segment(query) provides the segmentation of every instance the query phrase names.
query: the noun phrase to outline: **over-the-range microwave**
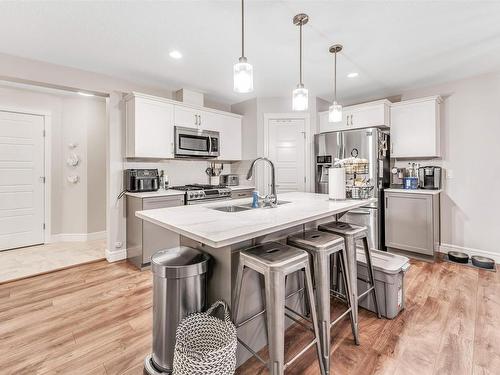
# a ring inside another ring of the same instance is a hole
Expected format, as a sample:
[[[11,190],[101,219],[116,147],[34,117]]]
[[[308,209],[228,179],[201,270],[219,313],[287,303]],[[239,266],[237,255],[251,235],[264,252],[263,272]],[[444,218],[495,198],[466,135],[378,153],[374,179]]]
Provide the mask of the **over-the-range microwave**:
[[[193,128],[174,126],[175,148],[175,157],[198,157],[213,158],[219,156],[220,137],[219,132],[216,131],[204,130]]]

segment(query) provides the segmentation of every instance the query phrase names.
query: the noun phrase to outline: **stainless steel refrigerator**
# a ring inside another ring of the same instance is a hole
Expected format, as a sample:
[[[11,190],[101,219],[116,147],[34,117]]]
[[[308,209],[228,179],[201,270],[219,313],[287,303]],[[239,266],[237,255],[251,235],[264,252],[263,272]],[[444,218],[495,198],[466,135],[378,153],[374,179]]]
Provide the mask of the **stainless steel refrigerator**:
[[[371,248],[385,250],[384,241],[384,219],[383,190],[390,185],[389,131],[377,128],[359,129],[322,133],[315,136],[315,151],[316,193],[328,193],[328,168],[332,167],[336,159],[345,159],[351,157],[356,157],[368,160],[368,169],[364,178],[373,188],[370,193],[377,201],[361,208],[349,211],[340,220],[369,226],[369,242]],[[346,180],[352,179],[352,176],[347,175]]]

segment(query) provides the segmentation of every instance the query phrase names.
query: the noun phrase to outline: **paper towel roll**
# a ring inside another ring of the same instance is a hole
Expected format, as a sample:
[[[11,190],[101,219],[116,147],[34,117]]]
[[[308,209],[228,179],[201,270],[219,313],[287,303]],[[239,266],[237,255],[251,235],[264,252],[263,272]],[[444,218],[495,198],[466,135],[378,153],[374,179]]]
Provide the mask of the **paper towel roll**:
[[[345,168],[329,168],[329,199],[338,200],[346,200],[346,179]]]

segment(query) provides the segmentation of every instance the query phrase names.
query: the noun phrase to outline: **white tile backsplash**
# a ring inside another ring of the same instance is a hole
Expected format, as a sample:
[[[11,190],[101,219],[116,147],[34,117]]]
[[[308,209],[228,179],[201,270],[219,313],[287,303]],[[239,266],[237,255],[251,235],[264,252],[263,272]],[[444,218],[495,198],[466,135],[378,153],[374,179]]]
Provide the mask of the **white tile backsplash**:
[[[170,186],[178,185],[182,185],[194,183],[200,183],[205,184],[209,183],[209,178],[205,172],[206,168],[209,166],[210,162],[206,160],[167,160],[163,161],[154,162],[134,161],[124,161],[124,169],[141,168],[156,168],[159,170],[164,170],[169,179]],[[231,164],[227,163],[224,163],[222,174],[226,174],[231,173]],[[212,184],[218,184],[219,178],[217,177],[212,179]]]

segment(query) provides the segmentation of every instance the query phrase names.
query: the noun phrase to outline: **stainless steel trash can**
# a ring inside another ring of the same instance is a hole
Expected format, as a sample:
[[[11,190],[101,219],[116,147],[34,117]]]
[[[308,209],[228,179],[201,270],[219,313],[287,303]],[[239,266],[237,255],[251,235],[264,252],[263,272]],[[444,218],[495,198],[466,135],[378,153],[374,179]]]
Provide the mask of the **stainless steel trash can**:
[[[189,314],[206,310],[206,274],[208,266],[209,255],[192,248],[182,246],[159,251],[152,256],[151,261],[153,276],[153,334],[152,353],[145,360],[145,372],[152,375],[168,373],[172,373],[176,330],[180,321]]]

